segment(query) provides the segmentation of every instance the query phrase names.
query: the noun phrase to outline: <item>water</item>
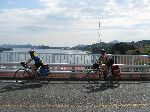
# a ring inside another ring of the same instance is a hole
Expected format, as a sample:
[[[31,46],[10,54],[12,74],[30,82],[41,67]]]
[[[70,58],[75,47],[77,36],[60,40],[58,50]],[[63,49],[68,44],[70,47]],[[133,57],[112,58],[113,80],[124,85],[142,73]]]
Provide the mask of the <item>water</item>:
[[[38,53],[54,53],[67,54],[87,54],[86,51],[76,50],[71,50],[57,49],[33,49]],[[26,53],[30,50],[32,49],[30,48],[13,48],[13,50],[11,51],[4,51],[7,52],[19,52]]]

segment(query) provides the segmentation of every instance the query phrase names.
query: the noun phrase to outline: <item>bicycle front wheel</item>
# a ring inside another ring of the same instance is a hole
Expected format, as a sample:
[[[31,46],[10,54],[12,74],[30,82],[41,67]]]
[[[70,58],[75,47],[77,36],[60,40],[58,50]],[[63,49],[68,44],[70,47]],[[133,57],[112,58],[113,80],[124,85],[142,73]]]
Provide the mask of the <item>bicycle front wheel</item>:
[[[30,79],[31,75],[28,71],[20,69],[16,71],[14,75],[14,78],[16,82],[22,83],[26,82]]]
[[[91,70],[87,72],[86,77],[87,81],[91,84],[94,83],[98,83],[99,78],[98,71],[99,70]]]

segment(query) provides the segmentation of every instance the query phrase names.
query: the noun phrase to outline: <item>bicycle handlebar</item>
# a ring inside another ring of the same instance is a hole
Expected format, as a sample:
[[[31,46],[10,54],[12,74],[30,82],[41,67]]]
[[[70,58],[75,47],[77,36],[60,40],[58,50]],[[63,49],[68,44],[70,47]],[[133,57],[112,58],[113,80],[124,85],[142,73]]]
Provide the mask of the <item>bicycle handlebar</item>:
[[[27,62],[20,62],[21,66],[23,66],[25,68],[29,68],[30,69],[30,67],[27,67],[29,66],[25,63]]]

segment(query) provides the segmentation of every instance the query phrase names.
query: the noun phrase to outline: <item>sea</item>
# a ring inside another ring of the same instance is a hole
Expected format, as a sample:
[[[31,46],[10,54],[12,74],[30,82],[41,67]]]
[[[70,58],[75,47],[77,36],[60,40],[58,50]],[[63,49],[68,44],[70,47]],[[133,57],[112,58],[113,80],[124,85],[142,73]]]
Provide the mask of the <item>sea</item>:
[[[37,52],[35,53],[54,53],[67,54],[87,54],[87,51],[76,50],[72,50],[58,49],[33,49]],[[13,50],[11,51],[3,51],[6,52],[19,52],[26,53],[31,50],[34,50],[30,48],[13,48]]]

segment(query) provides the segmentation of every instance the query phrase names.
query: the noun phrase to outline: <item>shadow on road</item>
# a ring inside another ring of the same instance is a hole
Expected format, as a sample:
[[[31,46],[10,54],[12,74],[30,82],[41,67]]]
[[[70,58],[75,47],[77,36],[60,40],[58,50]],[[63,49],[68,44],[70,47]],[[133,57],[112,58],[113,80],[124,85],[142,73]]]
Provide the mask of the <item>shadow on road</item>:
[[[92,84],[94,85],[90,84],[90,86],[85,86],[86,91],[87,89],[86,93],[92,93],[102,91],[104,91],[108,89],[113,89],[118,87],[119,85],[119,83],[115,84],[111,83],[113,84],[111,84],[107,82],[103,82],[105,83],[101,83],[101,85],[97,84],[98,85]]]
[[[42,84],[8,84],[10,85],[6,85],[6,86],[1,88],[0,91],[0,93],[3,93],[7,92],[19,90],[32,89],[38,88],[42,87]]]

